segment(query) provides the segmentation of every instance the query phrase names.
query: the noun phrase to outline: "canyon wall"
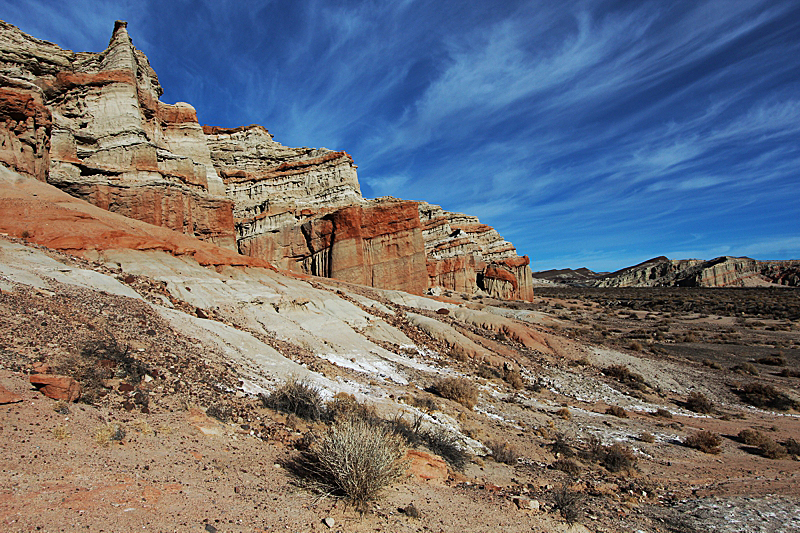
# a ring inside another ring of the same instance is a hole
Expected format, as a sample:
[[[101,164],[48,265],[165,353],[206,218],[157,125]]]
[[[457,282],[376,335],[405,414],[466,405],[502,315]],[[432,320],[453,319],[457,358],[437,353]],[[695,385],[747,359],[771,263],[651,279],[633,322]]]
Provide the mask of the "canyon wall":
[[[264,127],[256,125],[228,128],[199,125],[194,107],[186,103],[166,104],[159,100],[163,90],[146,56],[134,47],[124,22],[117,21],[107,49],[99,53],[75,53],[27,35],[11,25],[0,23],[0,164],[56,186],[103,209],[200,238],[291,271],[417,293],[436,288],[500,298],[533,299],[529,258],[517,256],[514,246],[475,217],[443,211],[439,206],[390,198],[363,199],[353,159],[347,152],[282,146]]]

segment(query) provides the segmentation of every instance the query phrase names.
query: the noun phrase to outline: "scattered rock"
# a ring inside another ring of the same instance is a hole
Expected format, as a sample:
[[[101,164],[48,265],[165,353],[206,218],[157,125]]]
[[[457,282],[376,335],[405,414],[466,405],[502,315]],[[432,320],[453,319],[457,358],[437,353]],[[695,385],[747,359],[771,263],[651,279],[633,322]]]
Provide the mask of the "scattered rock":
[[[524,510],[531,510],[538,511],[540,508],[540,503],[536,500],[518,496],[513,498],[512,502],[513,501],[519,509]]]
[[[0,387],[0,404],[5,404],[21,402],[23,399],[22,397],[12,392],[1,386]]]
[[[53,399],[71,402],[77,401],[80,397],[81,393],[81,388],[79,383],[71,377],[59,375],[41,374],[32,374],[29,378],[31,384],[46,396]]]
[[[333,528],[335,524],[335,520],[331,517],[325,517],[322,522],[329,528]]]

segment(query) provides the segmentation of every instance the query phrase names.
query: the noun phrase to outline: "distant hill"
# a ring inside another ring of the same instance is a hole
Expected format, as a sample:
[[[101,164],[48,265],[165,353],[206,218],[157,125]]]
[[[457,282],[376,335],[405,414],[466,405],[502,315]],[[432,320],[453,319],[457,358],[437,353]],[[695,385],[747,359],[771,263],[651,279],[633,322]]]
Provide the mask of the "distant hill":
[[[554,269],[533,273],[534,279],[577,286],[594,287],[665,287],[674,286],[697,287],[721,287],[800,286],[800,260],[772,261],[761,261],[745,257],[722,256],[711,260],[689,259],[673,260],[663,256],[659,256],[633,266],[627,267],[611,273],[596,273],[587,268],[571,269]]]

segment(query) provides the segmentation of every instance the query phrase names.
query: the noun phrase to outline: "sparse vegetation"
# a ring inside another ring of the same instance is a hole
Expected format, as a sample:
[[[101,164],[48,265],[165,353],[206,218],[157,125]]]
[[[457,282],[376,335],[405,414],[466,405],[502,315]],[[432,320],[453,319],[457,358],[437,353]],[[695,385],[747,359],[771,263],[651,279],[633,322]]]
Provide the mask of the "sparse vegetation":
[[[715,433],[707,430],[703,430],[686,437],[683,443],[687,446],[710,454],[717,454],[721,451],[719,447],[722,442],[721,437]]]
[[[553,493],[553,508],[559,511],[570,527],[577,522],[582,515],[582,511],[581,504],[583,500],[583,495],[579,492],[570,490],[569,486],[565,483]]]
[[[787,362],[786,358],[780,355],[774,355],[770,356],[759,358],[756,362],[760,364],[772,366],[786,366]]]
[[[462,404],[469,409],[473,409],[477,402],[479,395],[477,388],[466,378],[446,377],[438,380],[433,387],[436,392],[444,398],[452,400]]]
[[[704,414],[709,414],[715,412],[715,407],[713,402],[701,392],[693,391],[688,396],[686,403],[686,407],[693,412]]]
[[[616,443],[610,446],[604,447],[601,463],[605,468],[611,472],[629,471],[634,469],[637,460],[632,450],[628,447],[621,443]]]
[[[510,465],[514,465],[518,462],[520,455],[516,448],[508,443],[507,441],[491,441],[486,444],[490,451],[494,460],[498,462]]]
[[[563,407],[558,410],[557,410],[555,414],[561,418],[565,420],[570,420],[572,417],[571,411],[566,407]]]
[[[651,443],[655,442],[655,436],[651,433],[647,432],[644,432],[639,436],[639,440],[646,443]]]
[[[626,410],[619,406],[610,406],[606,409],[605,414],[615,416],[621,418],[628,418],[628,414]]]
[[[307,380],[291,377],[280,387],[268,395],[261,395],[264,406],[295,415],[308,420],[321,420],[326,414],[326,406],[319,387]]]
[[[552,466],[554,469],[562,471],[570,476],[574,478],[578,477],[581,471],[580,465],[575,461],[571,459],[560,458],[553,463]]]
[[[67,427],[63,425],[60,425],[55,427],[51,430],[54,438],[58,440],[65,440],[71,438],[72,436]]]
[[[304,478],[334,494],[348,498],[358,508],[363,510],[367,503],[377,498],[380,492],[399,478],[405,471],[406,465],[403,460],[405,449],[403,439],[383,424],[376,424],[361,418],[337,419],[302,455],[301,460],[297,460],[291,465],[295,472],[301,474]]]
[[[756,407],[780,410],[788,410],[797,407],[797,403],[785,394],[771,385],[757,382],[750,382],[734,390],[740,397],[745,402]]]
[[[639,390],[645,389],[647,385],[644,379],[640,374],[630,371],[626,365],[616,364],[603,369],[603,373],[618,380],[619,382],[627,385],[634,389]]]
[[[753,364],[749,363],[743,363],[743,364],[732,366],[731,370],[739,374],[744,374],[756,376],[759,375],[759,371]]]
[[[115,423],[109,423],[105,425],[95,428],[92,434],[93,439],[98,446],[107,447],[113,442],[118,442],[125,438],[126,432],[124,428],[120,425]]]
[[[654,412],[650,413],[655,417],[669,419],[673,418],[673,417],[672,413],[668,410],[663,408],[657,408]]]
[[[505,368],[503,372],[503,380],[507,382],[512,388],[519,390],[525,388],[525,383],[518,369]]]

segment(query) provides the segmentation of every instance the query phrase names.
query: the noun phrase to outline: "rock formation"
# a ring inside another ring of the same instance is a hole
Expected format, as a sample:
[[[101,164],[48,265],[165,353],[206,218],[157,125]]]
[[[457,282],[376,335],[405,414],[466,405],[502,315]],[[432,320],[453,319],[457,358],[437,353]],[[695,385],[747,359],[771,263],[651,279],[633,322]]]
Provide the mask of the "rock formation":
[[[800,261],[760,261],[745,257],[735,257],[723,256],[708,261],[696,259],[674,260],[661,256],[612,273],[596,274],[584,268],[580,272],[566,270],[535,273],[534,276],[579,286],[602,287],[667,287],[672,286],[695,287],[731,287],[778,286],[800,286]]]
[[[232,128],[200,126],[194,108],[185,102],[171,105],[159,101],[163,89],[144,54],[133,46],[124,21],[116,23],[108,48],[100,53],[75,53],[29,36],[9,24],[0,23],[0,162],[16,171],[50,183],[101,208],[129,217],[192,235],[287,270],[416,293],[435,287],[472,294],[480,292],[499,298],[533,299],[528,257],[518,257],[513,245],[475,217],[442,211],[441,207],[387,197],[368,201],[362,197],[353,158],[343,151],[286,147],[275,141],[265,128],[255,125]]]
[[[98,54],[70,52],[28,36],[13,26],[3,23],[0,27],[0,50],[2,57],[3,90],[0,94],[0,120],[4,120],[2,161],[21,172],[49,182],[72,194],[113,212],[194,235],[231,248],[235,243],[230,200],[224,194],[224,187],[211,162],[209,149],[193,108],[187,104],[166,105],[158,100],[163,91],[146,57],[134,47],[123,22],[117,22],[108,49]]]

